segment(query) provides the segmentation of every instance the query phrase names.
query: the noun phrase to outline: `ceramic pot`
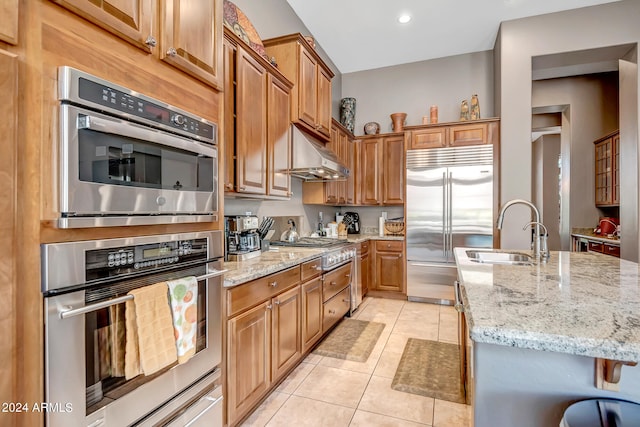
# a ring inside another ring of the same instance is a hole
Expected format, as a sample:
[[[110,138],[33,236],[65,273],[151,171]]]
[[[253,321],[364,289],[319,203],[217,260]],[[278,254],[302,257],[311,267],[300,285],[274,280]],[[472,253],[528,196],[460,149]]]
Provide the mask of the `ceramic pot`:
[[[393,131],[396,132],[402,132],[404,128],[404,125],[407,115],[406,113],[394,113],[390,115],[392,122]]]
[[[356,98],[343,98],[340,102],[340,123],[348,129],[352,133],[354,132],[355,124],[355,120]]]
[[[480,115],[480,108],[479,104],[478,95],[474,94],[471,99],[470,116],[470,120],[478,120],[481,118]]]
[[[364,132],[366,135],[370,135],[377,134],[380,132],[380,127],[379,123],[375,122],[369,122],[364,125]]]

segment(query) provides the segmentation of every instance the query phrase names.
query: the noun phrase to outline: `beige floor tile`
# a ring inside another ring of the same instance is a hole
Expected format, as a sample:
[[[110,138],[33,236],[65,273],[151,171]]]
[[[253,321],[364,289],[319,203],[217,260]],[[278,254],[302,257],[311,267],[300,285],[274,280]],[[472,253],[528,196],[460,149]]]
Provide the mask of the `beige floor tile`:
[[[368,374],[372,374],[375,369],[379,359],[381,351],[377,352],[372,351],[372,353],[369,357],[366,362],[360,362],[330,357],[324,357],[322,361],[318,364],[322,366],[337,368],[357,372]]]
[[[434,399],[418,395],[398,391],[391,389],[391,385],[392,379],[375,376],[372,376],[360,403],[357,409],[379,414],[425,424],[431,424],[433,416]]]
[[[296,396],[291,396],[269,422],[266,427],[301,427],[305,426],[314,427],[335,427],[348,426],[355,410],[341,406],[319,401]]]
[[[399,320],[396,323],[392,332],[394,334],[404,335],[409,337],[430,340],[437,340],[439,331],[438,321],[426,321],[420,322],[413,320]]]
[[[304,360],[305,363],[315,364],[316,365],[325,357],[320,355],[312,353],[308,354],[306,358]]]
[[[471,406],[447,401],[435,399],[434,418],[433,427],[467,427],[471,426],[472,411]]]
[[[406,345],[407,341],[410,336],[404,334],[392,333],[387,342],[384,348],[384,352],[392,352],[402,354]]]
[[[373,373],[373,375],[388,378],[394,378],[397,368],[401,358],[402,352],[384,351],[380,357]]]
[[[290,396],[290,395],[274,391],[251,415],[251,416],[242,423],[240,427],[262,427],[266,425],[268,421],[272,418],[279,409],[286,401]]]
[[[317,365],[303,362],[297,366],[277,388],[276,391],[283,393],[292,394],[313,369]]]
[[[425,426],[428,424],[416,423],[401,419],[359,410],[357,410],[349,426],[352,427],[414,427]]]
[[[441,309],[440,314],[439,330],[438,339],[440,341],[452,343],[458,343],[458,313],[451,307],[447,307],[443,306]]]
[[[436,317],[439,313],[440,309],[440,305],[424,303],[414,302],[408,302],[405,303],[400,314],[400,318],[415,318],[420,319],[426,317]]]
[[[319,400],[324,402],[337,404],[352,408],[356,408],[363,394],[371,375],[363,373],[317,365],[307,376],[293,394],[299,396]]]

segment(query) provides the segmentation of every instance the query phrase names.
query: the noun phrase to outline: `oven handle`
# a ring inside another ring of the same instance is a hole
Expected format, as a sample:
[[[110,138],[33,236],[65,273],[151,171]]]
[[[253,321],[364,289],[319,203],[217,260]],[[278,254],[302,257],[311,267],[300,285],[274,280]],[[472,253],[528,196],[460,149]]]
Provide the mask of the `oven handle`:
[[[217,157],[215,148],[206,146],[196,141],[191,140],[173,135],[169,133],[155,130],[134,123],[116,119],[107,120],[86,114],[82,114],[78,119],[78,129],[85,129],[148,141],[215,158]]]
[[[118,297],[86,306],[74,309],[69,307],[62,308],[59,312],[61,320],[95,311],[115,305],[134,299],[134,295],[126,295],[124,296]],[[229,271],[225,269],[223,270],[210,270],[205,274],[201,276],[197,276],[195,280],[199,281],[204,280],[220,276]]]

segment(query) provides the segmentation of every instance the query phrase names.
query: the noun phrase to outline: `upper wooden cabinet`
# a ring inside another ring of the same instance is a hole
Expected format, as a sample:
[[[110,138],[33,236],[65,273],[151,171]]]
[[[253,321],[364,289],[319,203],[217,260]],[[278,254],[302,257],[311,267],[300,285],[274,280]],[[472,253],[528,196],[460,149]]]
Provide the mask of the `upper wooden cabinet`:
[[[497,119],[487,119],[470,122],[463,122],[447,123],[406,127],[405,132],[406,144],[408,149],[423,149],[447,147],[472,145],[493,144],[497,141],[499,134],[499,123]]]
[[[278,69],[290,80],[294,83],[291,99],[291,120],[315,135],[325,142],[329,140],[331,128],[331,80],[335,74],[326,65],[301,34],[297,33],[263,41],[268,56],[274,57],[278,65]]]
[[[286,172],[291,166],[291,139],[289,114],[291,83],[270,64],[225,27],[224,49],[225,95],[225,168],[223,175],[225,192],[258,195],[263,197],[284,198],[291,196],[291,186],[290,177]]]
[[[145,51],[150,53],[158,42],[158,36],[154,28],[154,17],[156,4],[156,0],[114,0],[109,2],[85,0],[52,0],[55,2],[99,26]]]
[[[0,40],[15,45],[18,43],[18,28],[19,6],[19,0],[0,0]]]
[[[611,206],[619,206],[620,201],[619,168],[619,131],[616,131],[595,141],[595,205],[604,207]]]
[[[382,174],[380,178],[382,182],[382,205],[404,204],[405,182],[405,176],[404,139],[403,134],[382,139],[382,155],[383,163]]]
[[[157,51],[160,59],[219,90],[223,90],[222,71],[222,0],[169,0],[165,1],[147,0],[113,0],[109,1],[75,0],[52,0],[57,3],[132,44],[148,53]],[[159,6],[159,20],[155,17]]]
[[[361,137],[359,177],[361,184],[360,203],[364,205],[396,205],[404,203],[405,181],[404,134],[387,134]]]
[[[167,0],[160,2],[160,32],[162,36],[162,42],[160,48],[160,58],[166,62],[216,88],[223,89],[222,66],[222,0]],[[126,0],[121,1],[126,4]]]

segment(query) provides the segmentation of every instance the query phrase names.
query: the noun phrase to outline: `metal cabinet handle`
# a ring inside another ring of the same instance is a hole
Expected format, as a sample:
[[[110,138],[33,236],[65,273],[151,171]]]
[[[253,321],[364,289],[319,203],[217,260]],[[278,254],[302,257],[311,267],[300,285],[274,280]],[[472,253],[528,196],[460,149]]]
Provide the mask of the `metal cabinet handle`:
[[[336,311],[331,309],[327,312],[330,314],[336,314]]]
[[[322,269],[320,265],[315,265],[313,266],[312,267],[312,268],[318,271],[321,271]]]
[[[238,188],[242,191],[246,190],[246,187],[245,186],[241,186]]]
[[[332,282],[331,280],[330,285],[333,286],[337,285],[337,282],[333,281]]]
[[[278,306],[281,304],[281,301],[277,300],[273,302],[275,303],[274,304]]]
[[[157,41],[153,36],[149,35],[145,41],[145,43],[148,47],[152,48],[156,46],[157,45]]]
[[[348,299],[343,299],[342,302],[350,303],[350,300]]]
[[[347,278],[350,278],[351,276],[351,274],[345,274],[346,279]]]
[[[173,57],[175,57],[177,54],[177,50],[174,48],[172,47],[167,50],[167,55]]]
[[[268,304],[266,307],[267,310],[271,310],[273,308],[272,304]]]
[[[277,285],[277,281],[272,281],[274,282],[269,282],[269,286],[274,287],[278,286]]]

